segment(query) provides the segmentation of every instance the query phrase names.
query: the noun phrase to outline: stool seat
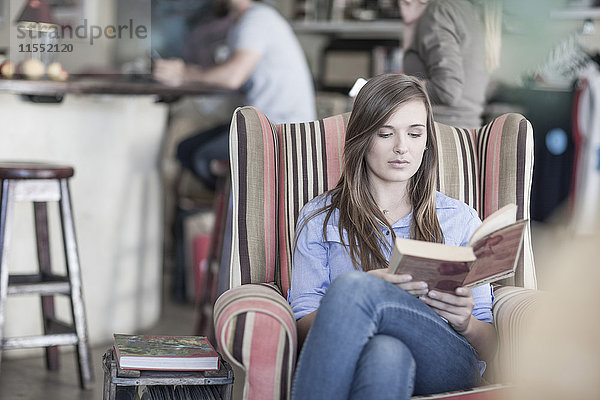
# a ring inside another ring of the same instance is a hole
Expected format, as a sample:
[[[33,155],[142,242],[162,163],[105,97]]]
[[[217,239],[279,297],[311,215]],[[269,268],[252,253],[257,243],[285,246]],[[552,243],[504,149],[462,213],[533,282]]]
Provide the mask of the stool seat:
[[[80,267],[68,183],[68,179],[74,175],[74,169],[69,166],[32,162],[0,162],[0,183],[1,189],[0,200],[0,362],[3,350],[37,347],[46,347],[46,367],[52,371],[58,368],[58,346],[75,344],[81,388],[90,388],[93,380],[93,373],[88,342],[87,325],[83,300]],[[9,274],[9,253],[12,225],[21,221],[13,221],[13,210],[15,202],[29,202],[33,204],[35,233],[36,239],[38,272],[31,274]],[[5,337],[3,330],[6,322],[4,316],[7,297],[16,295],[36,295],[40,297],[44,334],[35,336]],[[49,201],[58,202],[62,232],[66,269],[66,274],[58,275],[52,271],[51,263],[47,205]],[[66,296],[70,299],[71,309],[71,322],[63,322],[55,313],[55,302],[53,298],[58,295]]]
[[[74,175],[74,170],[71,166],[57,165],[34,162],[0,162],[0,179],[60,179],[69,178]]]

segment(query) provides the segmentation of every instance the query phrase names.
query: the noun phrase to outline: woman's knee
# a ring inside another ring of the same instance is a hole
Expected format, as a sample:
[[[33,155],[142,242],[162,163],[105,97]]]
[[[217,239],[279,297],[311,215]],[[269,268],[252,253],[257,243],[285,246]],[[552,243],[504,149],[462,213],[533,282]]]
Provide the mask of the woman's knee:
[[[380,366],[383,365],[414,371],[415,365],[415,361],[409,348],[399,339],[388,335],[378,334],[371,338],[365,347],[363,352],[371,357],[378,362]]]
[[[367,300],[366,295],[369,291],[365,285],[365,273],[356,271],[352,271],[343,274],[335,279],[330,286],[321,302],[319,309],[319,315],[330,309],[334,314],[338,313],[341,308],[349,312],[354,309],[354,305],[363,305]]]

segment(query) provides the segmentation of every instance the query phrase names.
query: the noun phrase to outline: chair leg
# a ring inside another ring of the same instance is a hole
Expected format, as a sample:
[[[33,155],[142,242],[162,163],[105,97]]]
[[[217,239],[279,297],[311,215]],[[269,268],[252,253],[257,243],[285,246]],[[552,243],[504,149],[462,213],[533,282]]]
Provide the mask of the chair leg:
[[[51,275],[51,264],[49,244],[47,209],[47,204],[44,202],[34,202],[35,227],[39,269],[42,278]],[[55,318],[54,296],[49,294],[48,296],[41,296],[41,301],[44,331],[46,335],[51,334],[51,321]],[[46,354],[46,365],[48,370],[57,370],[59,367],[59,357],[58,346],[50,346],[45,348]]]
[[[8,287],[8,279],[9,275],[8,268],[8,254],[10,246],[10,229],[12,214],[14,200],[12,196],[13,186],[11,180],[2,180],[2,192],[0,200],[0,288],[0,363],[2,355],[4,336],[5,309]]]
[[[173,228],[174,232],[174,244],[175,262],[173,271],[172,288],[171,297],[178,302],[183,303],[187,302],[187,293],[186,276],[184,226],[186,214],[186,211],[177,206],[174,218]]]
[[[60,179],[60,190],[61,194],[60,207],[65,255],[67,270],[71,286],[71,306],[76,333],[78,338],[77,351],[77,358],[79,367],[80,379],[80,384],[82,388],[90,388],[93,380],[93,374],[90,355],[85,310],[82,293],[81,275],[72,212],[67,179]]]

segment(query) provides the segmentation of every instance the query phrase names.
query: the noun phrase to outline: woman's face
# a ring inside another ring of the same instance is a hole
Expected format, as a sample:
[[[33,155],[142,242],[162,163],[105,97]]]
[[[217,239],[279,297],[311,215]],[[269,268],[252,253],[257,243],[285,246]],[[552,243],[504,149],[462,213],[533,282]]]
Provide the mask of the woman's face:
[[[375,132],[369,149],[366,155],[367,173],[371,185],[395,183],[403,182],[407,183],[420,167],[427,142],[427,112],[424,103],[419,100],[414,100],[399,106],[387,121]]]
[[[401,13],[402,19],[405,24],[411,24],[417,21],[421,16],[425,10],[429,1],[430,0],[399,0],[400,11]]]

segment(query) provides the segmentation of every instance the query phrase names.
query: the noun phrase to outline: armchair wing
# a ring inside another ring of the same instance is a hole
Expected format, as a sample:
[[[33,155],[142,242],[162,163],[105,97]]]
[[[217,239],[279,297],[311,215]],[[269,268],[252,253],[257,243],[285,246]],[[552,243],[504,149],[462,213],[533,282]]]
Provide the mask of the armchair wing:
[[[349,114],[338,115],[317,121],[276,125],[271,124],[266,116],[253,107],[242,107],[235,111],[231,122],[230,143],[233,213],[232,243],[229,276],[229,289],[216,302],[214,315],[217,344],[228,361],[244,372],[243,390],[236,392],[237,397],[246,399],[289,398],[297,350],[295,322],[292,312],[285,299],[290,285],[291,259],[295,225],[299,211],[305,203],[336,184],[341,171],[343,145]],[[472,205],[483,218],[509,202],[517,203],[519,218],[529,218],[529,194],[531,186],[533,163],[533,135],[530,123],[520,114],[506,114],[477,130],[459,129],[436,123],[440,157],[438,190]],[[528,228],[516,276],[503,284],[535,289],[535,272]],[[494,312],[502,310],[500,325],[510,320],[513,307],[495,307]],[[506,332],[502,345],[509,348],[515,339],[510,330],[499,327],[499,332]],[[506,293],[520,288],[508,287],[497,293]]]

